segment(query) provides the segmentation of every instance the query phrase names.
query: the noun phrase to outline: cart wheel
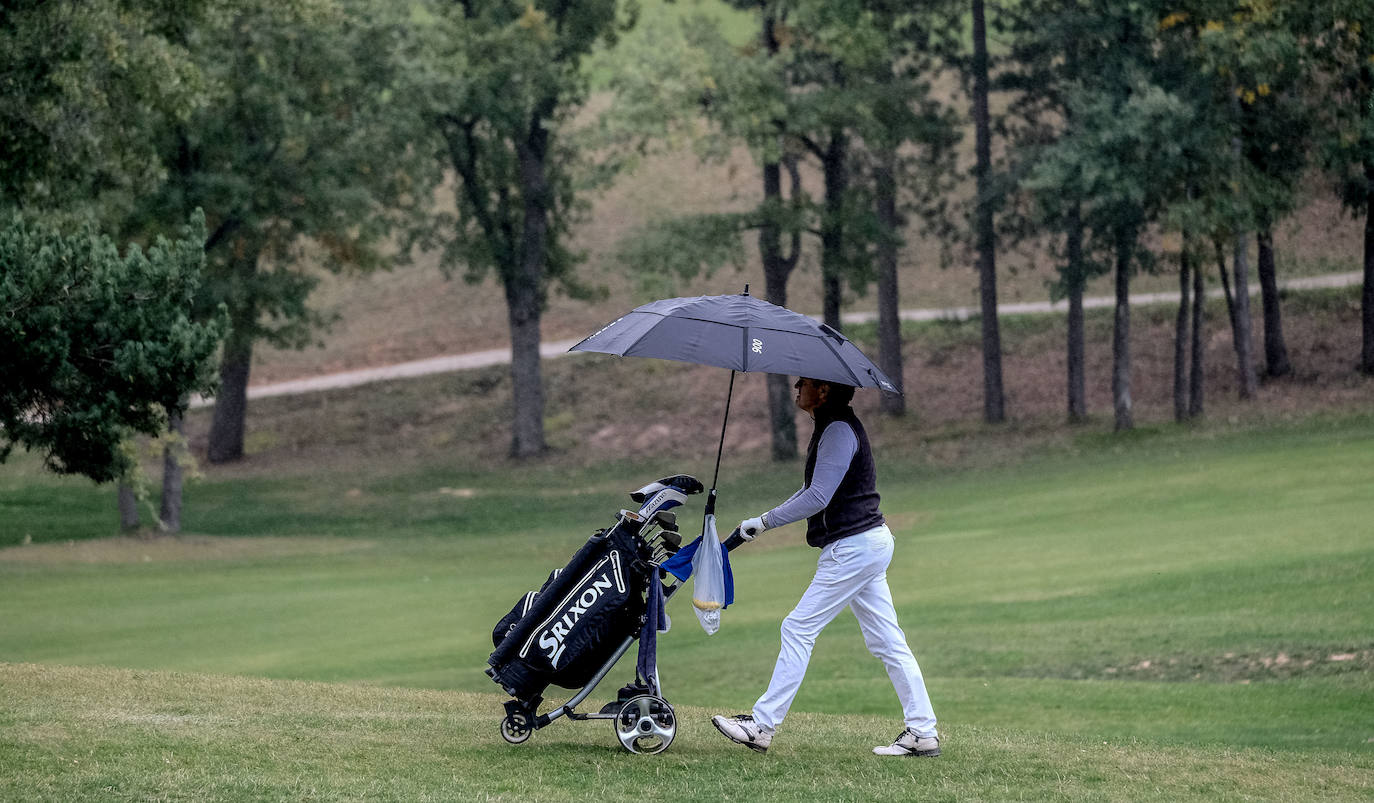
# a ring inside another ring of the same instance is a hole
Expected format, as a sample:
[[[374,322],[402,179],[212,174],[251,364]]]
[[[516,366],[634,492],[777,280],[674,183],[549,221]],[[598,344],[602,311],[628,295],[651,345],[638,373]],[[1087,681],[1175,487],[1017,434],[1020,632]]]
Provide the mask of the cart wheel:
[[[643,695],[631,699],[622,706],[614,722],[617,737],[624,748],[635,754],[657,754],[667,749],[674,739],[676,728],[676,721],[673,709],[665,700],[655,696]]]
[[[510,744],[521,744],[528,740],[532,734],[533,730],[531,721],[525,714],[508,714],[503,720],[500,727],[500,732],[503,739]]]

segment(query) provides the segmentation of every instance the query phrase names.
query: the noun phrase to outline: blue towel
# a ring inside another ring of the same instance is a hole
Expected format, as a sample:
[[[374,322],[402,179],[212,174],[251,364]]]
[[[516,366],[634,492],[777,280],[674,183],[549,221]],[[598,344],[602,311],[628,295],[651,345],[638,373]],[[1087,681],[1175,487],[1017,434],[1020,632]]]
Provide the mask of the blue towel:
[[[692,575],[692,560],[702,541],[700,536],[688,545],[682,548],[668,560],[661,564],[661,568],[675,576],[680,582],[684,582]],[[725,597],[725,607],[734,602],[732,571],[729,560],[729,553],[724,544],[718,541],[721,550],[724,573]]]
[[[658,632],[667,627],[667,622],[664,607],[662,583],[655,577],[650,583],[650,587],[646,594],[646,610],[645,621],[641,631],[639,649],[637,658],[636,669],[639,679],[650,686],[652,695],[659,695],[656,661],[656,641]]]

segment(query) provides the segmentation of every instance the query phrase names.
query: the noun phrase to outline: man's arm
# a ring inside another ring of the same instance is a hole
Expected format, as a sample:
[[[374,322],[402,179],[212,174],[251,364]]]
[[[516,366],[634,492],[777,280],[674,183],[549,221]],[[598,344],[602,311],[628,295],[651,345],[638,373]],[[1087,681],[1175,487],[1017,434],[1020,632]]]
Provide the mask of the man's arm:
[[[838,420],[827,426],[817,446],[817,459],[810,484],[799,491],[786,501],[759,517],[760,531],[802,520],[818,513],[828,505],[849,467],[858,448],[858,440],[849,424]],[[742,530],[750,522],[741,525]]]

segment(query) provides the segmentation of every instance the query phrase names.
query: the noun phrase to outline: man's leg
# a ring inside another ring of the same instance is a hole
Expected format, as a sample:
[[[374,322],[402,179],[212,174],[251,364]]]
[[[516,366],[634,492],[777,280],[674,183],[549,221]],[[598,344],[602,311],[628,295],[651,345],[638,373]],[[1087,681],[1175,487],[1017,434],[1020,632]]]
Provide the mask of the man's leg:
[[[885,572],[869,580],[849,603],[859,623],[866,645],[872,654],[883,662],[902,706],[904,719],[908,728],[919,737],[936,736],[936,720],[920,668],[897,621],[893,603]]]
[[[815,641],[821,630],[847,606],[856,593],[870,581],[875,570],[880,570],[883,564],[874,565],[873,556],[851,544],[837,556],[833,544],[823,550],[818,563],[817,573],[796,607],[784,620],[781,627],[781,650],[768,688],[753,708],[754,721],[766,730],[773,730],[782,722],[794,699],[804,676]]]

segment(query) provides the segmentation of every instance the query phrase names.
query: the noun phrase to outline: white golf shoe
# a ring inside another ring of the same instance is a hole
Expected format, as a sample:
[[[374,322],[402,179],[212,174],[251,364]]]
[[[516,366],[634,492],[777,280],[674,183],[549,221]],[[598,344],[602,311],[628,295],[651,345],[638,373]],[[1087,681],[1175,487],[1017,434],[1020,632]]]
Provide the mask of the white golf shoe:
[[[908,728],[901,733],[891,745],[872,748],[875,755],[887,756],[902,756],[935,757],[940,755],[940,742],[938,734],[924,737],[918,736]]]
[[[738,743],[758,752],[766,752],[771,742],[773,732],[765,730],[753,720],[752,715],[745,714],[729,717],[718,715],[712,717],[712,723],[721,733],[734,742]]]

